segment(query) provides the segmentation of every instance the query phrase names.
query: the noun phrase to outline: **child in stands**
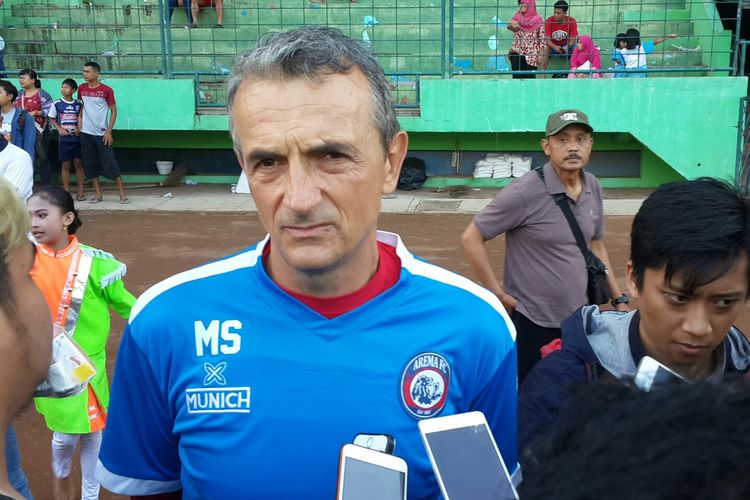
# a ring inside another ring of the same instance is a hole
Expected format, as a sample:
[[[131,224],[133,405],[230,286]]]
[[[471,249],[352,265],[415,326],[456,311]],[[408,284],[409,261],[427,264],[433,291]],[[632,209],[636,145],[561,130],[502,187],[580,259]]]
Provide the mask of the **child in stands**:
[[[679,36],[675,34],[670,34],[664,37],[656,37],[653,42],[647,42],[641,45],[640,34],[636,28],[631,28],[626,31],[627,48],[619,50],[622,53],[626,69],[630,71],[624,76],[632,78],[641,77],[639,78],[647,77],[647,55],[652,53],[655,46],[663,42],[668,39],[673,39]],[[639,70],[641,71],[635,72],[631,70]]]
[[[55,498],[70,498],[73,486],[70,475],[73,457],[79,441],[81,441],[82,499],[98,499],[99,485],[94,474],[109,402],[109,390],[106,372],[106,345],[110,330],[109,306],[126,320],[136,299],[122,283],[127,267],[110,254],[80,243],[74,234],[81,224],[70,193],[58,186],[46,186],[34,193],[27,203],[27,208],[32,218],[32,234],[37,244],[36,260],[30,276],[42,292],[49,308],[53,322],[66,330],[86,353],[96,367],[97,372],[83,392],[66,398],[35,398],[36,409],[44,416],[47,426],[53,431],[52,452]]]
[[[74,165],[77,184],[77,191],[76,200],[85,201],[84,186],[84,175],[81,157],[80,123],[82,111],[82,103],[73,97],[78,87],[74,79],[68,78],[63,81],[61,87],[62,98],[54,102],[49,112],[50,123],[56,128],[59,134],[59,158],[61,162],[61,176],[64,189],[69,192],[69,183],[71,163]]]
[[[614,50],[612,56],[612,60],[614,61],[616,70],[625,70],[625,60],[622,51],[627,49],[627,39],[625,33],[617,33],[614,43]],[[614,76],[617,78],[627,77],[627,74],[623,72],[617,72]]]

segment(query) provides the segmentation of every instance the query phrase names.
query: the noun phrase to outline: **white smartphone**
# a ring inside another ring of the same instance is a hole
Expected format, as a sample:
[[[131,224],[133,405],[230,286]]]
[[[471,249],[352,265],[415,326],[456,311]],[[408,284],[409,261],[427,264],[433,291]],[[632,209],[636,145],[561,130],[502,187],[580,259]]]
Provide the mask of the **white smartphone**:
[[[653,358],[645,355],[641,360],[637,368],[634,382],[636,386],[643,391],[648,392],[655,386],[663,385],[685,380],[683,377],[659,362]]]
[[[470,412],[418,421],[418,426],[443,495],[446,500],[517,500],[518,496],[498,448],[482,412]]]
[[[340,455],[337,491],[337,499],[342,500],[406,500],[408,471],[406,462],[401,458],[353,444],[347,444],[342,447]]]
[[[393,454],[395,447],[395,438],[388,434],[358,433],[353,440],[353,444],[376,451],[389,454]]]

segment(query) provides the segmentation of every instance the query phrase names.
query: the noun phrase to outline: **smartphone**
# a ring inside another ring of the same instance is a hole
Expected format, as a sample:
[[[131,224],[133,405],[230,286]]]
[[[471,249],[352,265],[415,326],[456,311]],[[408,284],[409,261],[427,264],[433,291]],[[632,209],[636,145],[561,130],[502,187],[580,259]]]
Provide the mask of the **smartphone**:
[[[401,458],[353,444],[347,444],[342,447],[340,454],[337,491],[337,500],[406,500],[408,471],[406,462]]]
[[[380,434],[360,433],[355,436],[353,444],[366,448],[388,454],[393,454],[395,447],[395,439],[393,436],[386,434]]]
[[[648,392],[655,386],[664,385],[686,380],[681,376],[653,358],[645,355],[641,360],[637,368],[634,382],[636,386],[643,391]]]
[[[496,443],[482,412],[470,412],[418,421],[418,426],[442,493],[446,500],[517,500],[518,496]]]

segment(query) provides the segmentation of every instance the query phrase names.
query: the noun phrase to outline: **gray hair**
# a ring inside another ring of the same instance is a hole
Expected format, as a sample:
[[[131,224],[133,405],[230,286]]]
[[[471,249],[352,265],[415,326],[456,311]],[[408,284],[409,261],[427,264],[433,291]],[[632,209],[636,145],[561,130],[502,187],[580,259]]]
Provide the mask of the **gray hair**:
[[[362,43],[346,36],[338,29],[321,26],[305,26],[287,32],[269,33],[261,37],[255,49],[244,52],[236,59],[231,75],[227,82],[227,102],[230,119],[230,132],[236,148],[238,149],[231,118],[231,112],[238,89],[246,79],[271,79],[275,78],[290,79],[301,77],[320,82],[328,75],[344,73],[349,73],[356,68],[362,72],[369,82],[373,111],[374,126],[379,130],[383,147],[387,151],[393,138],[400,130],[392,103],[388,84],[383,71],[376,59]]]

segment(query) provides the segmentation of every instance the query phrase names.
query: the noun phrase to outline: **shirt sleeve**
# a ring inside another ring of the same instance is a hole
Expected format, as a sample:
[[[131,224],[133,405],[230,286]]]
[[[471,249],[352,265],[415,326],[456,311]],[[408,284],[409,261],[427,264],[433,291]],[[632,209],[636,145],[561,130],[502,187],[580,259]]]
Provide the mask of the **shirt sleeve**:
[[[47,118],[53,103],[53,99],[49,93],[45,91],[40,89],[39,91],[41,106],[42,115]]]
[[[603,200],[603,192],[601,186],[595,178],[594,181],[596,182],[597,204],[596,208],[598,212],[597,221],[592,239],[595,240],[602,240],[605,235],[604,217]]]
[[[111,88],[107,88],[106,96],[105,97],[108,107],[110,107],[116,104],[114,92]]]
[[[172,430],[172,420],[167,396],[162,390],[150,358],[141,348],[133,337],[133,326],[129,323],[124,332],[118,353],[112,387],[109,412],[96,471],[96,477],[104,487],[115,493],[125,495],[150,495],[180,490],[180,462],[178,454],[178,441]]]
[[[552,24],[549,19],[547,20],[546,20],[544,24],[545,34],[546,38],[551,38],[553,32],[553,28]]]
[[[526,215],[526,204],[522,195],[512,185],[505,188],[478,214],[474,217],[474,224],[485,239],[489,240],[509,230],[521,225]]]
[[[2,176],[14,186],[23,200],[27,200],[32,195],[33,179],[33,166],[29,156],[19,152],[6,167],[5,173]]]
[[[569,30],[569,39],[571,40],[578,36],[579,34],[577,25],[577,21],[575,19],[571,19],[570,21]]]
[[[48,117],[52,119],[56,119],[57,115],[57,110],[56,103],[53,103],[49,110]]]
[[[651,41],[652,42],[647,42],[642,45],[643,50],[645,54],[650,54],[654,51],[654,47],[655,47],[654,43]]]

